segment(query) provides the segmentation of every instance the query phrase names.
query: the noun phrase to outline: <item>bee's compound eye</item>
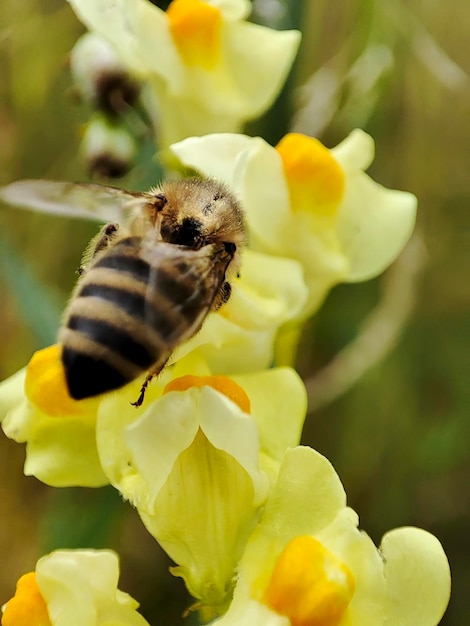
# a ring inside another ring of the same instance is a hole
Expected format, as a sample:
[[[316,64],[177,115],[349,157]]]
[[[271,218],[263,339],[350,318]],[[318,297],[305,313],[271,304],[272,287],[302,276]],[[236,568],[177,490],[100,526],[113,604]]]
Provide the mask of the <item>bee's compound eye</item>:
[[[223,242],[224,248],[226,252],[232,256],[235,254],[237,247],[235,243],[231,242]]]
[[[102,234],[108,237],[109,237],[116,233],[118,229],[118,226],[115,224],[111,223],[107,225],[106,226]]]
[[[155,203],[155,208],[159,211],[163,210],[163,209],[168,202],[168,200],[166,196],[162,193],[159,193],[155,195],[156,202]]]

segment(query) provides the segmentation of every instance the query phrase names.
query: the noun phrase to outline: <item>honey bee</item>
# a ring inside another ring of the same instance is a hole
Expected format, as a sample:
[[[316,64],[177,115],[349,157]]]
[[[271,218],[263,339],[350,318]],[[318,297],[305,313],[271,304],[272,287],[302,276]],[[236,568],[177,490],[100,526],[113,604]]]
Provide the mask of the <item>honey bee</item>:
[[[86,250],[80,270],[80,278],[65,311],[58,337],[69,393],[75,400],[83,399],[118,389],[148,371],[135,406],[141,406],[149,381],[161,371],[177,346],[197,333],[211,310],[216,310],[230,298],[230,280],[239,271],[241,249],[245,241],[244,219],[239,203],[225,185],[215,180],[195,178],[165,182],[146,193],[128,191],[101,185],[38,180],[17,181],[0,189],[0,199],[10,204],[57,214],[108,221]]]

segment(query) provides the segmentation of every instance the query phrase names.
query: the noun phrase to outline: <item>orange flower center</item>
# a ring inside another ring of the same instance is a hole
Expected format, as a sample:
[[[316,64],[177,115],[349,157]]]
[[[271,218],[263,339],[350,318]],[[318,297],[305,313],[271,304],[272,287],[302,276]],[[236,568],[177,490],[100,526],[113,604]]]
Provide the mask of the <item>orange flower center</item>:
[[[1,622],[2,626],[51,626],[46,604],[42,596],[36,581],[36,576],[33,571],[24,575],[18,580],[16,590],[15,596],[7,602],[4,611]]]
[[[279,143],[276,148],[282,160],[290,196],[291,206],[294,211],[304,211],[327,217],[335,217],[344,193],[344,172],[329,150],[316,139],[297,133],[289,133]]]
[[[79,401],[74,400],[69,394],[66,381],[64,368],[61,359],[61,353],[62,347],[57,343],[35,353],[27,366],[25,382],[25,392],[30,402],[42,412],[51,417],[75,416],[95,410],[99,401],[96,397]]]
[[[222,15],[219,9],[201,0],[173,0],[169,6],[166,13],[169,21],[169,28],[175,44],[185,64],[189,66],[198,66],[206,70],[213,69],[218,63],[221,52],[221,37]]]
[[[185,391],[192,387],[198,387],[209,386],[223,394],[239,406],[242,411],[246,413],[250,413],[251,409],[250,401],[248,396],[242,387],[226,376],[202,376],[186,375],[171,381],[165,386],[163,394],[173,391]]]
[[[280,614],[288,617],[292,626],[337,626],[344,616],[355,590],[355,580],[349,568],[335,555],[325,548],[319,541],[309,536],[301,536],[292,540],[283,551],[277,561],[263,599],[264,603],[270,608]]]

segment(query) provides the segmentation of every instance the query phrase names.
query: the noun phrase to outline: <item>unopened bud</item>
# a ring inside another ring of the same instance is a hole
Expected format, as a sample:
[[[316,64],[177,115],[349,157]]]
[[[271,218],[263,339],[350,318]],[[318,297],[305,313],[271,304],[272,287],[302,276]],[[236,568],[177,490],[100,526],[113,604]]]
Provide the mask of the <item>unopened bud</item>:
[[[130,75],[114,49],[106,40],[93,33],[87,33],[78,40],[71,52],[70,59],[71,72],[77,89],[84,101],[99,109],[118,114],[134,103],[137,97],[139,90],[138,82]]]
[[[81,146],[81,150],[90,174],[106,178],[115,178],[120,177],[127,173],[131,167],[136,153],[136,143],[134,138],[125,127],[111,121],[102,115],[95,115],[90,121],[86,129]]]

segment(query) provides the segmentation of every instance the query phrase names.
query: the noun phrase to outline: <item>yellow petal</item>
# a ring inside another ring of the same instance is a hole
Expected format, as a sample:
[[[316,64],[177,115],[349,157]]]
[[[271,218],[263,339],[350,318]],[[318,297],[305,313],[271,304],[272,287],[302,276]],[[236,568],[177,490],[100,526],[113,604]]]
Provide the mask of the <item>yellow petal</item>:
[[[25,391],[30,402],[42,412],[51,417],[75,416],[83,413],[92,411],[98,404],[99,400],[95,398],[77,401],[70,396],[67,387],[65,373],[61,359],[61,345],[55,344],[35,353],[27,366],[25,384]]]
[[[185,375],[185,376],[175,379],[166,385],[163,394],[173,391],[184,391],[192,387],[198,387],[209,386],[223,394],[239,406],[242,411],[246,413],[251,413],[250,401],[248,396],[242,387],[226,376],[201,376]]]
[[[140,514],[144,523],[178,566],[170,571],[174,574],[183,578],[191,594],[207,605],[223,606],[230,596],[236,565],[242,554],[244,546],[256,520],[257,508],[254,504],[254,489],[251,477],[233,456],[213,446],[200,429],[193,442],[178,458],[167,480],[156,501],[153,515]]]
[[[15,595],[12,599],[8,601],[5,607],[1,622],[2,626],[51,626],[46,604],[40,592],[36,579],[36,575],[33,571],[24,575],[18,580]]]
[[[25,372],[26,368],[23,368],[0,383],[0,421],[1,423],[11,410],[21,404],[25,397],[24,388]]]
[[[317,540],[310,536],[300,536],[292,540],[282,552],[275,565],[270,582],[265,592],[264,601],[268,606],[277,612],[288,617],[292,626],[337,626],[343,617],[354,594],[355,586],[354,578],[350,570],[341,560],[328,550]]]
[[[57,550],[39,559],[36,566],[37,583],[46,601],[51,621],[54,626],[149,626],[148,622],[137,612],[138,602],[118,588],[119,570],[119,561],[116,554],[108,550]]]
[[[206,70],[212,69],[219,62],[221,46],[220,41],[221,37],[222,15],[219,9],[200,0],[173,0],[167,10],[167,14],[171,34],[183,60],[189,66],[199,66]]]
[[[381,550],[384,560],[384,573],[388,588],[390,600],[387,613],[390,624],[399,624],[405,626],[413,626],[417,624],[435,625],[439,623],[447,607],[451,589],[451,578],[449,564],[443,548],[438,539],[425,530],[412,527],[401,527],[388,532],[382,539]]]
[[[344,192],[344,172],[332,155],[330,151],[317,140],[298,133],[288,133],[279,143],[276,148],[282,159],[291,199],[291,206],[294,211],[306,211],[322,216],[335,216]]]

